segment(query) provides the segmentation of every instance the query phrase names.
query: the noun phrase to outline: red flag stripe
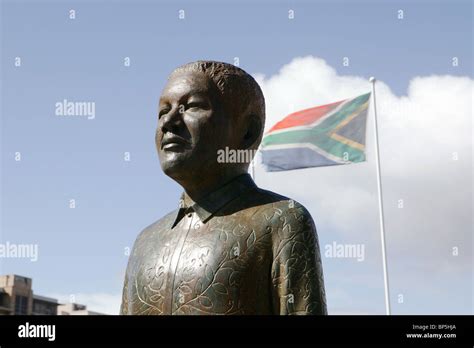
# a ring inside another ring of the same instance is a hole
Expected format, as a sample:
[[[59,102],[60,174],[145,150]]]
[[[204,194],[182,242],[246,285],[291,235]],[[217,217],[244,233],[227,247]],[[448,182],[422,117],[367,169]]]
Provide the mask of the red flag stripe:
[[[309,125],[313,123],[326,114],[335,108],[345,100],[333,103],[303,110],[293,113],[289,115],[279,122],[274,125],[268,132],[269,133],[276,130],[298,126],[302,126]]]

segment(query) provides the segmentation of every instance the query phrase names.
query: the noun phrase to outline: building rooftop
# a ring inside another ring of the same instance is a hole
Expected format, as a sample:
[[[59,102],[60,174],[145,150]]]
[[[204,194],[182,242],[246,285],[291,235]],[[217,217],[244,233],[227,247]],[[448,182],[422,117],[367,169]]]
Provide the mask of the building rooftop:
[[[58,300],[53,298],[48,297],[34,294],[33,297],[34,300],[38,300],[40,301],[54,303],[59,305]]]

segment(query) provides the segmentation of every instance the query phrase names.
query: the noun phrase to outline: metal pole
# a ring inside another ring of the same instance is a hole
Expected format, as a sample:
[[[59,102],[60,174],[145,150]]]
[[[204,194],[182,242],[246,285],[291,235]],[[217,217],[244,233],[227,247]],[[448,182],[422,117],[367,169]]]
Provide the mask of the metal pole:
[[[253,180],[254,182],[255,180],[255,162],[256,158],[254,157],[251,163],[251,176]],[[256,154],[255,155],[256,157]]]
[[[375,141],[376,165],[377,178],[378,192],[379,214],[382,253],[385,297],[385,302],[386,314],[389,315],[391,314],[390,298],[389,289],[389,283],[387,267],[386,247],[385,236],[384,219],[383,200],[380,169],[380,163],[379,146],[378,135],[377,114],[376,103],[375,84],[376,80],[373,76],[369,80],[372,85],[372,96],[373,100],[374,120]]]

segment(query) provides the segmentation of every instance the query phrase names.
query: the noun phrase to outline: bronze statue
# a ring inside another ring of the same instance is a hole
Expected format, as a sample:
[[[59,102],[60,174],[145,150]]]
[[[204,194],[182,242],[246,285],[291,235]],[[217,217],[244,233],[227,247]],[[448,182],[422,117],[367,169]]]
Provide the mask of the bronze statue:
[[[308,211],[300,204],[286,197],[258,188],[247,173],[249,163],[224,163],[217,161],[218,151],[225,148],[250,151],[257,149],[262,137],[265,119],[265,103],[263,93],[255,80],[243,70],[230,64],[210,61],[198,61],[179,67],[170,76],[159,101],[159,119],[155,140],[163,172],[185,188],[178,208],[143,230],[137,238],[130,256],[124,284],[121,314],[162,315],[191,315],[236,314],[253,315],[276,314],[327,314],[321,259],[315,225]]]

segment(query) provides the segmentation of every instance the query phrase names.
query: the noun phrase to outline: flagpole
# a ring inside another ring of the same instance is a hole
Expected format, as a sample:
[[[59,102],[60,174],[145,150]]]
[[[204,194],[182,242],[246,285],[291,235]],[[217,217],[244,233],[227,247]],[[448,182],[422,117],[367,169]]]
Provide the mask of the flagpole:
[[[376,103],[375,84],[376,80],[375,77],[370,77],[369,81],[371,82],[372,86],[373,107],[374,113],[374,123],[375,139],[376,147],[375,145],[376,161],[377,183],[378,187],[379,219],[380,224],[381,242],[382,251],[383,267],[384,282],[385,298],[385,304],[386,314],[389,315],[391,314],[388,274],[387,268],[386,245],[385,237],[383,200],[382,195],[382,190],[380,168],[380,161],[379,146],[378,135],[377,114]]]
[[[255,157],[252,161],[252,178],[255,182]]]
[[[255,180],[255,164],[256,156],[257,154],[255,153],[253,160],[252,158],[251,167],[251,176],[254,182]]]

